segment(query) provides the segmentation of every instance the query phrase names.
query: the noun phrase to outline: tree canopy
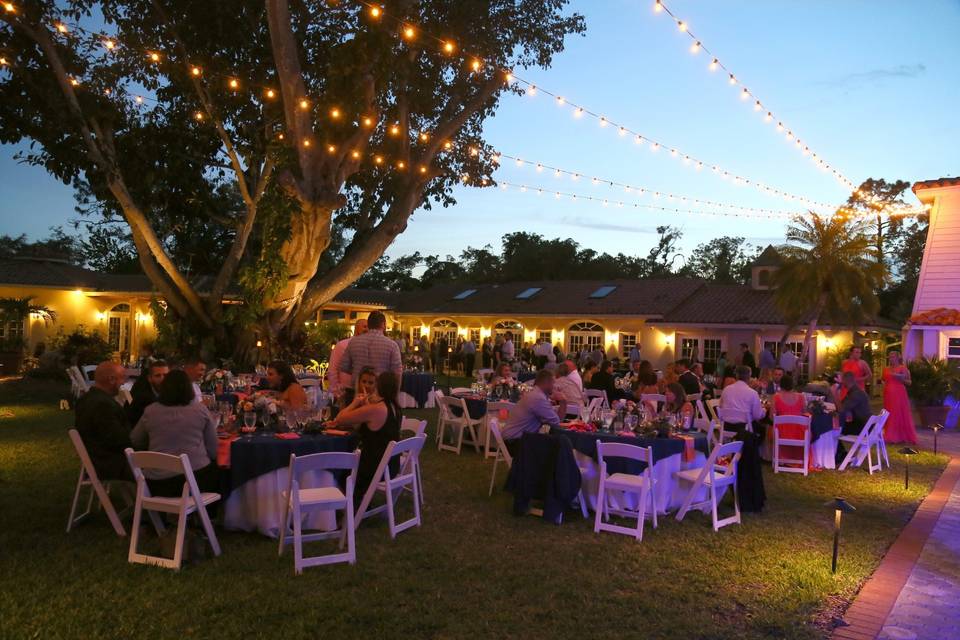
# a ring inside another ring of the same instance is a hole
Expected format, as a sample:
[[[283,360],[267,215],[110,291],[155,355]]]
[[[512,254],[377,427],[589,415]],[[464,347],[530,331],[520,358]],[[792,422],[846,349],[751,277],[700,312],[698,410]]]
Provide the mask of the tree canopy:
[[[583,17],[565,11],[568,0],[385,0],[376,16],[360,1],[292,3],[287,0],[35,0],[0,14],[0,46],[11,64],[0,73],[0,142],[31,144],[23,158],[77,189],[86,212],[123,223],[135,247],[140,265],[176,314],[209,333],[220,330],[225,290],[239,281],[271,338],[296,329],[317,308],[366,271],[404,229],[413,210],[454,204],[454,184],[491,185],[492,151],[483,136],[483,123],[495,110],[503,93],[520,90],[509,84],[506,69],[549,66],[569,35],[584,32]],[[200,296],[191,274],[213,275],[210,295]]]

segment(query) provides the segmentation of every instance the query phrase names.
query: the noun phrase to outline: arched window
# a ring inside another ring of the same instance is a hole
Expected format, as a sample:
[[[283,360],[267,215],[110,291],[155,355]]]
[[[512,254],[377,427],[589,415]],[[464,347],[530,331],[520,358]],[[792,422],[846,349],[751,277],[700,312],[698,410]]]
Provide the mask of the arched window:
[[[604,336],[604,329],[601,325],[591,322],[580,322],[570,326],[567,333],[569,352],[577,353],[585,348],[589,351],[597,349],[603,350]]]
[[[458,325],[453,321],[446,319],[441,319],[434,322],[431,328],[431,337],[434,342],[442,338],[446,340],[449,346],[456,342]]]
[[[515,342],[522,341],[523,331],[523,326],[519,322],[511,320],[503,320],[498,322],[494,325],[493,332],[494,337],[501,336],[505,337],[507,333],[511,334]]]

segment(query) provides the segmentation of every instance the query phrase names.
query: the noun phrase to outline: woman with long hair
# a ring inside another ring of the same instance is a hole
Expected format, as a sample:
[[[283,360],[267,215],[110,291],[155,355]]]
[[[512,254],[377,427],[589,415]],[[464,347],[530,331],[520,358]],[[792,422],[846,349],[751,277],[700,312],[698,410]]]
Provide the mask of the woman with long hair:
[[[672,382],[666,385],[664,394],[665,400],[663,410],[664,413],[675,416],[677,425],[683,425],[689,418],[692,422],[693,410],[693,406],[687,399],[686,393],[680,382]]]
[[[340,412],[332,422],[332,426],[353,428],[359,436],[360,456],[354,495],[354,505],[359,505],[370,484],[389,442],[399,440],[402,415],[398,401],[399,387],[399,378],[392,372],[383,372],[376,378],[376,395],[372,396],[358,391],[352,403]],[[390,466],[391,475],[398,473],[398,460],[393,459]]]
[[[308,401],[305,391],[298,381],[290,365],[284,361],[276,360],[268,364],[266,376],[269,388],[278,393],[278,401],[282,408],[286,409],[299,410],[306,408]]]
[[[907,388],[911,383],[911,377],[909,369],[903,364],[900,352],[892,349],[888,354],[889,366],[883,369],[882,378],[884,386],[883,395],[883,406],[890,413],[884,429],[884,438],[887,442],[896,443],[900,442],[914,444],[918,442],[909,398],[907,392]]]

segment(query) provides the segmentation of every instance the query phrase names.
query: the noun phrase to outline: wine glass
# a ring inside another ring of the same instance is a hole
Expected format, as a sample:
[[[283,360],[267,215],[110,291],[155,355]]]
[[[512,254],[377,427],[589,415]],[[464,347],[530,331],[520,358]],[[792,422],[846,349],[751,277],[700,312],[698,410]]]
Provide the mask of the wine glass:
[[[244,413],[243,417],[244,429],[244,433],[250,435],[256,429],[257,416],[255,412],[249,411]]]
[[[610,411],[605,411],[601,414],[604,430],[605,431],[610,431],[614,418],[614,412]]]

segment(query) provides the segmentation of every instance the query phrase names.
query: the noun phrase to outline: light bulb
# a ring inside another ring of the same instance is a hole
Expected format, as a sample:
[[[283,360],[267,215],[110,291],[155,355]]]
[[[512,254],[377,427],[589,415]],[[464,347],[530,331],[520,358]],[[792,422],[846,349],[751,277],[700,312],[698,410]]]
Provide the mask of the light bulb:
[[[745,99],[749,97],[749,93],[746,87],[744,87],[741,92],[740,98],[745,100]]]
[[[336,150],[336,146],[331,144],[327,146],[328,153],[333,154]]]
[[[453,43],[448,41],[444,43],[443,47],[445,52],[449,54],[454,52],[455,48],[455,47]]]
[[[687,30],[687,25],[681,20],[677,22],[678,29],[682,32],[686,32]]]
[[[636,135],[634,139],[635,144],[637,144],[639,145],[643,143],[643,139],[642,136],[638,135]]]
[[[9,2],[5,2],[3,6],[6,11],[11,13],[15,13],[16,9],[16,8],[13,4]]]
[[[421,166],[420,165],[419,170],[421,174],[425,174],[427,172],[427,168],[425,166]]]
[[[582,116],[584,112],[584,111],[582,107],[575,109],[574,116],[578,118]]]
[[[477,71],[481,68],[482,64],[479,59],[473,59],[471,63],[471,67],[473,71]]]
[[[204,119],[204,115],[202,112],[198,111],[194,113],[194,117],[197,121],[201,121]]]
[[[228,83],[229,87],[232,89],[238,89],[239,87],[239,81],[236,79],[230,79]]]
[[[651,147],[651,150],[655,152],[659,150],[660,144],[656,142],[654,142]]]
[[[395,124],[390,127],[390,134],[395,136],[400,134],[400,127]]]
[[[716,71],[719,65],[719,62],[717,58],[713,58],[713,59],[709,65],[709,70],[712,71]]]
[[[416,33],[412,26],[406,26],[403,31],[403,35],[408,39],[412,39],[415,37]]]
[[[363,120],[363,124],[368,127],[372,126],[373,124],[373,119],[370,117],[365,117]]]
[[[311,141],[308,139],[304,139],[302,144],[303,144],[304,147],[308,147],[311,145]]]
[[[379,156],[375,156],[374,160],[377,165],[378,165],[382,164],[384,160],[383,157],[378,155]]]
[[[160,61],[160,57],[159,53],[155,52],[151,52],[150,54],[149,52],[149,58],[152,62],[156,62],[155,63]]]
[[[397,168],[401,170],[405,169],[405,164],[403,161],[399,161],[397,164]]]
[[[449,141],[445,141],[443,145],[443,148],[446,150],[450,150],[452,147],[452,143]]]
[[[756,111],[760,111],[762,108],[762,106],[758,99],[756,102],[755,100],[754,110]]]
[[[382,12],[380,8],[376,6],[374,6],[370,8],[370,13],[371,17],[375,18],[379,18],[381,16]]]
[[[113,40],[107,39],[108,40],[104,40],[103,44],[106,49],[111,51],[115,48],[116,44]]]
[[[427,141],[429,136],[426,132],[421,132],[419,135],[420,140],[424,142],[426,142]]]
[[[351,156],[355,159],[359,159],[361,155],[359,151],[355,150],[351,153]]]
[[[730,74],[729,75],[729,82],[731,85],[735,85],[737,82],[735,77],[732,73]]]
[[[67,26],[62,23],[57,23],[56,26],[57,31],[64,34],[69,32]]]
[[[339,118],[341,114],[339,110],[335,108],[330,111],[330,115],[332,119],[337,119]]]
[[[663,7],[661,3],[661,0],[656,0],[655,3],[654,7],[654,11],[660,13],[663,9]]]
[[[618,130],[619,135],[622,136],[626,135],[626,130],[622,125]]]
[[[543,167],[542,164],[538,163],[536,166],[536,170],[537,172],[541,172],[543,171]]]
[[[305,99],[301,99],[299,102],[299,106],[302,110],[306,110],[308,109],[310,105],[309,101]]]
[[[690,48],[691,53],[695,54],[699,53],[699,51],[701,47],[701,45],[700,41],[696,41]]]
[[[605,127],[607,125],[607,121],[605,117],[601,116],[600,119],[600,125],[601,127]]]
[[[557,95],[556,100],[558,106],[562,106],[565,104],[565,100],[562,96],[558,96]]]
[[[769,122],[772,121],[773,115],[772,117],[772,113],[768,111],[764,119],[765,122]]]
[[[138,95],[139,96],[135,96],[135,102],[138,104],[142,104],[144,100],[143,97]]]
[[[201,68],[195,66],[191,68],[191,74],[195,77],[197,77],[201,75]]]

